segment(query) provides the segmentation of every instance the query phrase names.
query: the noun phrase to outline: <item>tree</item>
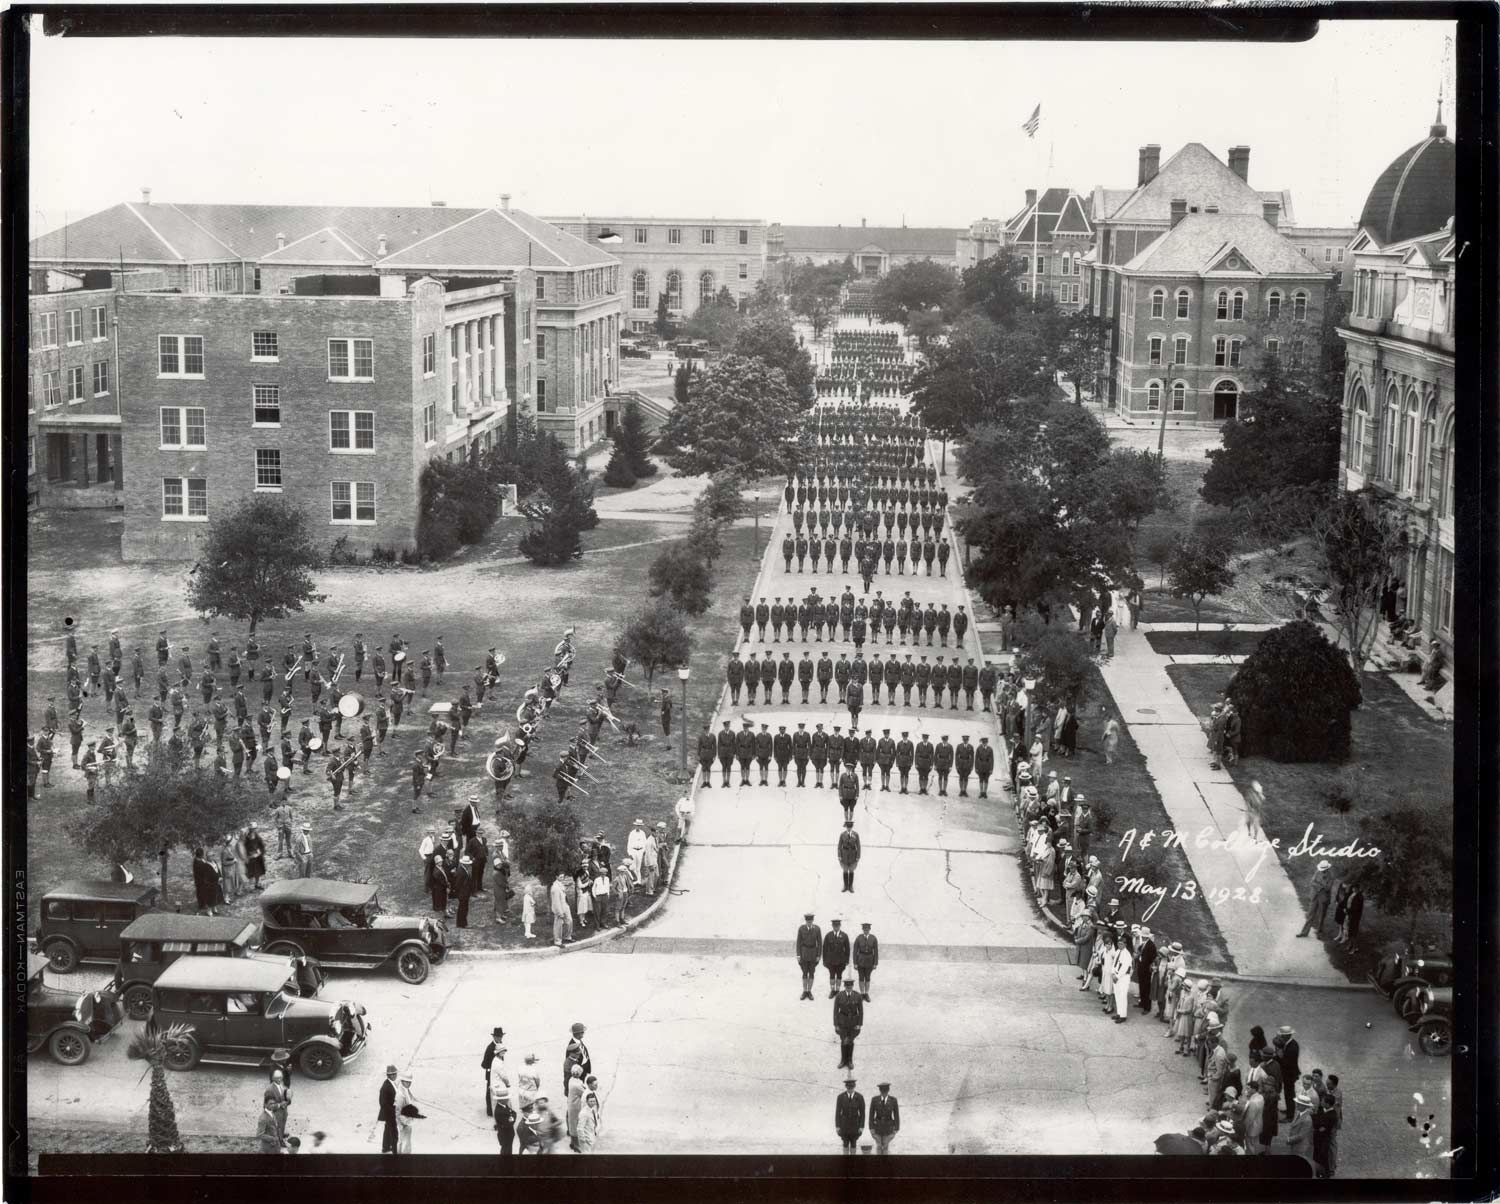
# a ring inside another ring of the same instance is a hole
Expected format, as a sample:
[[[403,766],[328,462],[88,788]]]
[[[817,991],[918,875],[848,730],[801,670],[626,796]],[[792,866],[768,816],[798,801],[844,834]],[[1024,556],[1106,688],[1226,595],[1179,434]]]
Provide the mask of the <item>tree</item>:
[[[1095,316],[1085,307],[1060,316],[1057,328],[1058,336],[1054,357],[1056,369],[1073,384],[1075,401],[1082,402],[1082,384],[1088,382],[1091,386],[1105,367],[1110,335],[1110,323],[1108,319]]]
[[[1295,620],[1267,633],[1239,668],[1226,691],[1242,718],[1241,747],[1244,756],[1263,754],[1275,760],[1294,762],[1343,760],[1349,753],[1351,713],[1361,702],[1361,686],[1348,661],[1315,624],[1305,620]]]
[[[1425,912],[1451,911],[1453,899],[1453,837],[1450,823],[1417,806],[1405,803],[1377,816],[1365,816],[1360,823],[1360,834],[1366,844],[1380,849],[1380,856],[1363,860],[1353,879],[1383,914],[1408,917],[1408,942],[1415,941],[1418,921]]]
[[[1019,329],[1008,333],[981,314],[966,314],[955,323],[945,344],[931,347],[912,380],[912,408],[930,430],[946,439],[960,438],[980,423],[998,418],[1005,406],[1017,400],[1047,398],[1051,382],[1034,331]]]
[[[1022,650],[1017,663],[1023,678],[1034,677],[1037,684],[1029,695],[1032,701],[1051,711],[1064,704],[1076,715],[1087,700],[1089,676],[1093,662],[1087,637],[1066,625],[1045,623],[1035,616],[1028,616],[1019,623],[1015,631],[1014,644]]]
[[[1023,277],[1020,260],[1010,249],[1005,249],[962,272],[953,305],[957,311],[976,311],[1003,329],[1010,329],[1020,321],[1030,301],[1020,290],[1018,282]]]
[[[553,478],[543,491],[544,500],[530,500],[520,508],[534,524],[518,543],[519,551],[540,566],[558,566],[581,555],[581,532],[598,524],[598,517],[593,506],[593,485],[584,481],[568,466],[566,472]]]
[[[308,535],[306,511],[281,497],[268,494],[247,498],[223,510],[210,521],[199,562],[190,573],[186,598],[205,621],[216,616],[248,622],[252,636],[262,618],[281,619],[303,611],[305,603],[324,601],[326,596],[315,591],[312,573],[322,564],[322,557]]]
[[[499,441],[483,458],[486,469],[496,482],[515,485],[517,498],[525,498],[540,486],[542,477],[538,475],[544,465],[552,464],[551,453],[555,450],[561,460],[561,446],[550,433],[539,433],[533,416],[520,409],[508,416],[506,427]]]
[[[604,477],[605,484],[615,488],[630,488],[635,484],[637,479],[629,464],[628,458],[622,451],[617,442],[615,448],[607,465]]]
[[[1197,532],[1178,540],[1168,566],[1171,592],[1173,596],[1190,600],[1195,611],[1195,632],[1201,628],[1201,606],[1206,597],[1219,594],[1233,583],[1236,574],[1229,566],[1231,547],[1220,539]]]
[[[649,568],[650,594],[654,597],[667,597],[675,608],[686,614],[701,615],[710,606],[712,581],[708,567],[688,541],[672,542],[656,557]]]
[[[816,397],[814,370],[808,353],[799,345],[790,321],[785,314],[778,311],[759,313],[742,325],[732,348],[734,354],[760,360],[769,368],[781,369],[792,396],[801,408],[806,408]]]
[[[673,332],[674,325],[671,319],[667,295],[665,292],[659,292],[654,322],[654,330],[657,336],[663,339],[669,338]]]
[[[483,538],[498,517],[501,500],[500,482],[487,465],[477,460],[463,459],[456,463],[436,459],[427,461],[419,478],[419,510],[417,530],[417,547],[433,559],[444,559],[459,546],[473,544]]]
[[[878,280],[873,291],[873,305],[877,313],[886,321],[902,321],[911,310],[924,311],[937,307],[951,306],[958,282],[952,269],[927,259],[896,265]]]
[[[731,523],[746,514],[746,505],[741,489],[741,482],[737,474],[731,470],[718,472],[711,476],[694,504],[695,514],[703,514],[717,524]]]
[[[668,456],[668,462],[686,476],[732,469],[746,476],[769,474],[781,468],[781,444],[792,435],[800,408],[789,391],[784,373],[759,360],[730,353],[692,381],[687,402],[675,406],[666,423],[667,441],[679,449]]]
[[[510,832],[517,866],[521,873],[533,875],[546,886],[561,873],[570,874],[577,869],[579,843],[582,832],[579,816],[569,804],[548,799],[531,811],[508,800],[499,807],[499,824]]]
[[[1146,555],[1149,562],[1158,567],[1160,574],[1159,588],[1165,588],[1167,567],[1170,563],[1177,546],[1175,540],[1164,534],[1156,537],[1147,546]]]
[[[928,349],[931,341],[942,333],[945,328],[945,323],[940,309],[935,308],[927,310],[912,310],[907,313],[904,320],[908,335],[917,339],[919,349],[925,353]]]
[[[694,643],[681,615],[665,598],[657,598],[646,602],[626,626],[619,642],[621,649],[629,659],[639,664],[645,672],[648,684],[652,684],[656,669],[677,667],[686,664]]]
[[[66,823],[70,837],[81,849],[111,864],[125,864],[155,856],[162,850],[162,898],[167,896],[167,857],[171,850],[218,843],[226,832],[243,829],[260,811],[264,799],[233,777],[179,763],[166,744],[149,745],[136,773],[121,773],[98,789],[98,803],[82,811]]]
[[[1380,596],[1392,566],[1406,541],[1405,529],[1389,505],[1370,491],[1336,491],[1329,503],[1312,518],[1312,536],[1321,569],[1326,575],[1335,609],[1334,622],[1356,671],[1363,668],[1378,629]]]
[[[187,1045],[191,1041],[188,1025],[178,1024],[163,1027],[150,1019],[143,1029],[133,1036],[126,1050],[127,1059],[148,1061],[151,1084],[148,1109],[148,1134],[147,1153],[181,1153],[186,1149],[179,1133],[175,1109],[166,1078],[166,1060],[169,1054]]]
[[[704,340],[715,354],[722,353],[732,345],[744,322],[733,299],[726,294],[698,307],[692,317],[685,322],[684,333],[690,338]]]
[[[658,471],[649,454],[649,440],[645,427],[645,420],[637,402],[629,401],[622,413],[614,435],[614,440],[617,448],[623,447],[631,470],[637,478],[645,478],[655,475]]]
[[[702,560],[707,569],[711,571],[714,563],[722,554],[721,524],[705,513],[696,509],[686,540],[687,544],[698,558]]]

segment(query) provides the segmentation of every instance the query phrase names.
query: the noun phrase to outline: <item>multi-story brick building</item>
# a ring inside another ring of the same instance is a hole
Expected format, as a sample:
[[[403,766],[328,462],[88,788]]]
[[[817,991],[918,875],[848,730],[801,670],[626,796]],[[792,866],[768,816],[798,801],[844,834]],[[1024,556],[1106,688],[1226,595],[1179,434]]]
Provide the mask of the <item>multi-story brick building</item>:
[[[620,217],[554,217],[546,219],[568,234],[604,250],[622,263],[624,283],[624,320],[631,331],[647,331],[655,322],[659,296],[666,295],[669,312],[676,319],[690,318],[701,305],[717,296],[724,287],[738,303],[750,297],[765,273],[767,227],[763,219]]]
[[[1394,572],[1405,585],[1405,612],[1428,638],[1437,638],[1452,656],[1456,494],[1454,454],[1456,418],[1454,322],[1456,239],[1453,227],[1456,151],[1440,121],[1424,140],[1405,150],[1376,180],[1360,218],[1360,232],[1351,247],[1353,299],[1344,325],[1338,329],[1347,351],[1340,472],[1345,488],[1372,488],[1398,505],[1406,526],[1406,549]]]
[[[1108,363],[1096,384],[1096,393],[1124,414],[1142,418],[1164,417],[1173,424],[1221,422],[1236,416],[1258,356],[1279,354],[1283,333],[1267,333],[1266,326],[1291,324],[1293,343],[1301,343],[1299,328],[1317,329],[1337,265],[1315,263],[1303,249],[1343,242],[1327,231],[1299,244],[1283,227],[1293,217],[1290,193],[1254,190],[1248,183],[1250,148],[1231,147],[1227,165],[1199,143],[1189,143],[1159,168],[1160,147],[1141,147],[1137,187],[1131,191],[1095,188],[1091,200],[1091,220],[1098,234],[1095,252],[1083,259],[1093,313],[1108,319],[1111,335]]]
[[[126,464],[124,554],[129,560],[191,557],[214,510],[253,493],[278,493],[300,504],[329,543],[344,534],[355,549],[409,546],[415,538],[419,475],[429,459],[470,457],[488,448],[503,427],[518,360],[524,364],[532,311],[518,302],[534,281],[525,271],[517,281],[447,288],[433,277],[328,275],[304,279],[301,293],[200,295],[161,291],[117,295],[121,433]]]
[[[1026,205],[1004,227],[1005,245],[1021,260],[1021,275],[1017,283],[1027,295],[1050,298],[1062,309],[1081,309],[1087,300],[1083,266],[1093,245],[1094,233],[1083,198],[1070,189],[1047,189],[1039,198],[1035,189],[1026,189]]]
[[[894,227],[868,227],[863,218],[859,226],[791,226],[773,222],[767,233],[767,261],[811,261],[816,264],[839,262],[852,258],[857,273],[862,277],[877,278],[899,264],[928,259],[952,268],[957,266],[958,238],[966,232],[956,228]]]

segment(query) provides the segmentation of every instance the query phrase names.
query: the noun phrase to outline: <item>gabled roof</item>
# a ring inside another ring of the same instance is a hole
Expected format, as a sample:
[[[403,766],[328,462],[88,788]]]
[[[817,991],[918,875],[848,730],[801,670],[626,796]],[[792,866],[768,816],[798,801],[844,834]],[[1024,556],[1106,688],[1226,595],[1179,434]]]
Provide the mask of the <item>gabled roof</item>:
[[[234,258],[223,244],[169,206],[135,205],[124,203],[84,218],[32,240],[30,248],[31,259],[96,262],[125,260],[138,263],[178,263],[195,258]]]
[[[1054,233],[1078,234],[1092,234],[1092,225],[1084,209],[1082,199],[1075,193],[1070,193],[1057,222]]]
[[[1278,192],[1262,193],[1252,188],[1201,143],[1189,142],[1162,165],[1157,175],[1139,187],[1108,216],[1115,222],[1162,222],[1170,220],[1171,200],[1182,198],[1201,210],[1217,205],[1220,215],[1252,214],[1259,220],[1263,215],[1263,205],[1266,200],[1284,201],[1284,194]]]
[[[362,247],[333,227],[325,227],[261,257],[261,262],[300,264],[372,264],[375,257],[371,251]]]
[[[783,226],[780,230],[785,254],[794,257],[800,253],[825,252],[853,254],[861,247],[873,244],[890,253],[954,256],[957,239],[967,231],[957,228],[838,226]]]
[[[1090,220],[1095,222],[1112,217],[1116,210],[1133,195],[1134,189],[1109,189],[1096,185],[1090,194]]]
[[[522,268],[553,269],[614,264],[616,260],[605,252],[548,224],[513,211],[481,210],[446,229],[379,261],[379,267],[436,270],[454,268],[504,270]]]
[[[1202,274],[1209,271],[1234,247],[1259,275],[1304,275],[1310,277],[1327,277],[1329,272],[1314,265],[1291,242],[1266,223],[1261,215],[1241,214],[1200,214],[1186,216],[1127,263],[1124,269],[1131,272]]]

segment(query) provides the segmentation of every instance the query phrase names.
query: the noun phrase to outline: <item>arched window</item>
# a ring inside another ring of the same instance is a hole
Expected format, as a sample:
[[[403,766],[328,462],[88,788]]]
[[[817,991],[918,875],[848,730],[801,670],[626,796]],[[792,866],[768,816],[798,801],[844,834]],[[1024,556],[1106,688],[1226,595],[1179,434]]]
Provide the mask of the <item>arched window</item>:
[[[1147,409],[1154,412],[1160,410],[1162,398],[1162,386],[1160,381],[1150,381],[1147,388]]]
[[[1393,386],[1388,392],[1381,455],[1380,478],[1387,481],[1393,481],[1397,470],[1397,442],[1400,417],[1398,393]]]
[[[1434,397],[1425,407],[1421,430],[1421,463],[1423,467],[1423,479],[1417,491],[1420,497],[1429,501],[1437,501],[1441,474],[1441,462],[1438,455],[1437,438],[1437,403]]]
[[[1151,318],[1159,319],[1164,317],[1164,311],[1166,294],[1164,289],[1159,288],[1152,290],[1151,299]]]
[[[1232,295],[1231,317],[1235,320],[1242,320],[1244,316],[1244,310],[1246,295],[1244,291],[1240,290],[1236,290]]]
[[[1415,493],[1417,488],[1418,446],[1419,398],[1414,390],[1408,393],[1403,414],[1401,438],[1403,459],[1400,476],[1397,487]]]
[[[1221,320],[1227,320],[1229,316],[1229,299],[1227,290],[1221,289],[1215,294],[1216,308],[1216,319]]]
[[[1171,395],[1171,407],[1174,412],[1181,412],[1185,411],[1186,383],[1180,380],[1173,383]]]
[[[1353,397],[1350,462],[1349,467],[1362,475],[1365,473],[1365,453],[1369,419],[1368,398],[1362,386],[1356,384]]]
[[[1278,290],[1273,290],[1268,294],[1267,301],[1267,315],[1269,319],[1273,321],[1279,318],[1282,304],[1282,293]]]
[[[1306,317],[1308,294],[1298,289],[1292,296],[1292,316],[1295,321],[1303,321]]]
[[[647,272],[641,268],[632,273],[632,307],[638,309],[650,309],[649,282]]]
[[[1451,518],[1455,516],[1455,489],[1456,467],[1454,456],[1454,428],[1451,423],[1443,446],[1442,457],[1443,491],[1440,517]]]
[[[705,305],[713,303],[715,293],[715,279],[712,272],[705,271],[700,274],[699,281],[699,296],[700,304]]]
[[[1181,319],[1186,319],[1190,317],[1190,290],[1184,288],[1178,290],[1176,294],[1176,318]]]
[[[1214,419],[1221,421],[1237,418],[1239,388],[1232,380],[1222,380],[1215,385],[1213,394],[1214,404]]]
[[[675,269],[669,271],[666,276],[666,290],[668,308],[680,310],[682,306],[682,280],[681,273]]]

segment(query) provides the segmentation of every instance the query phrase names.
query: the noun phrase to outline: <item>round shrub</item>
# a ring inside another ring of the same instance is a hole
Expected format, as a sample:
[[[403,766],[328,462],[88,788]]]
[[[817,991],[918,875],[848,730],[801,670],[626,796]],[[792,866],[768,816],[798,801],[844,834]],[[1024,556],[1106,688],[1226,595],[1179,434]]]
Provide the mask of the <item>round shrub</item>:
[[[1242,718],[1241,750],[1244,755],[1264,755],[1279,762],[1343,761],[1350,751],[1351,711],[1361,703],[1361,687],[1345,653],[1330,642],[1315,624],[1299,619],[1267,633],[1231,680],[1227,693]]]

